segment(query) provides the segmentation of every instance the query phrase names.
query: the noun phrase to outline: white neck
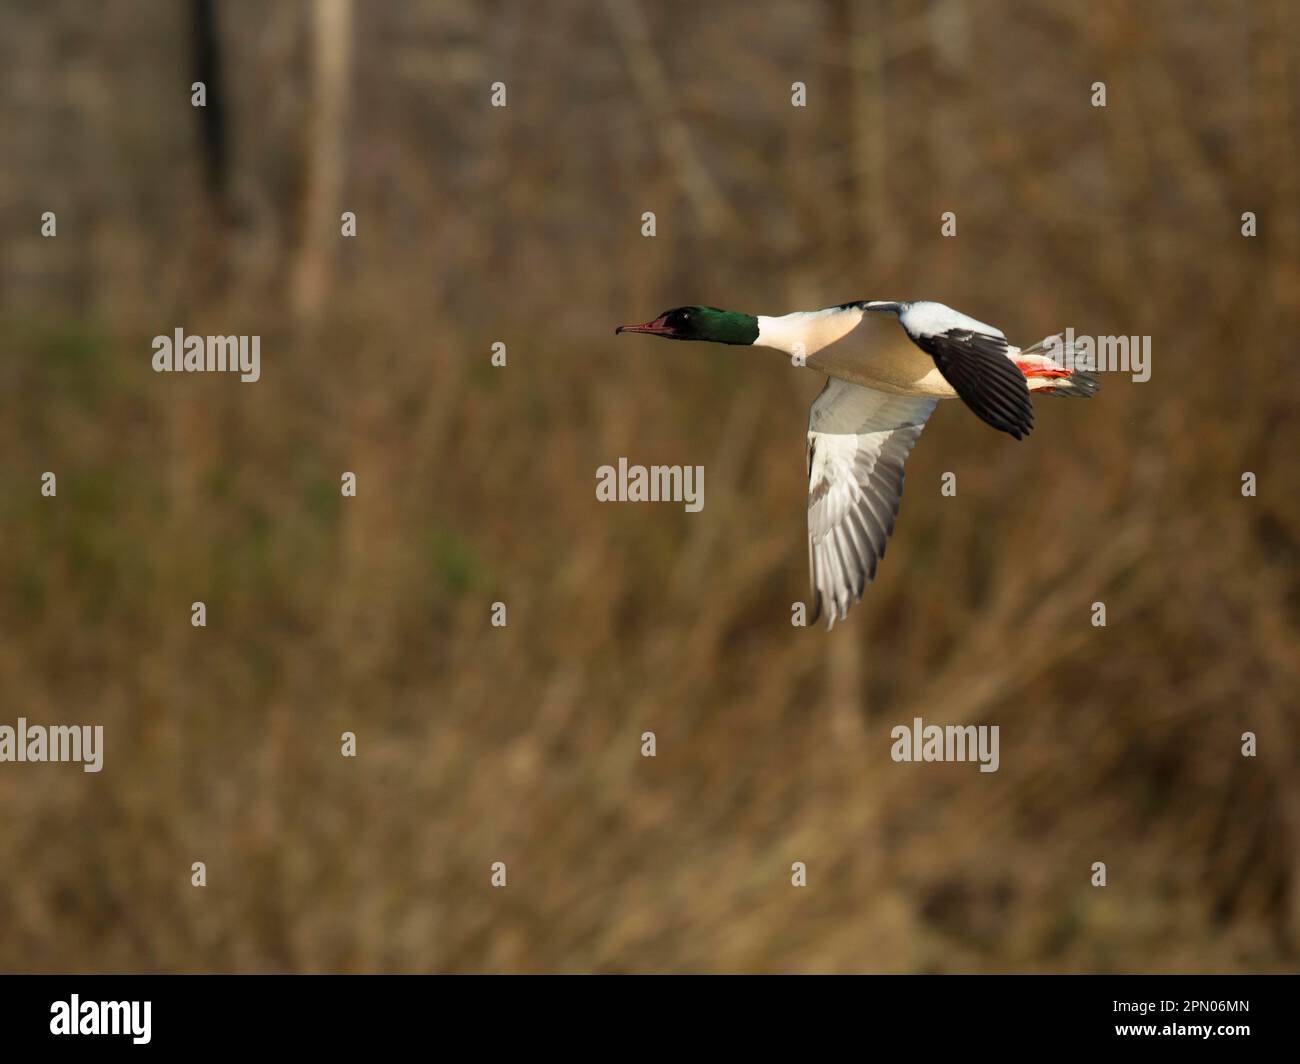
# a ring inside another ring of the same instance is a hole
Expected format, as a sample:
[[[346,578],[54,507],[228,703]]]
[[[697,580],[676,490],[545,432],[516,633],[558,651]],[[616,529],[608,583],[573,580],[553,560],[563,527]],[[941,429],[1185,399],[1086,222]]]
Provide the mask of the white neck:
[[[797,312],[777,317],[758,315],[757,319],[759,334],[753,345],[774,348],[790,355],[810,356],[843,337],[860,323],[865,312],[856,305],[845,308],[835,307],[817,311]]]

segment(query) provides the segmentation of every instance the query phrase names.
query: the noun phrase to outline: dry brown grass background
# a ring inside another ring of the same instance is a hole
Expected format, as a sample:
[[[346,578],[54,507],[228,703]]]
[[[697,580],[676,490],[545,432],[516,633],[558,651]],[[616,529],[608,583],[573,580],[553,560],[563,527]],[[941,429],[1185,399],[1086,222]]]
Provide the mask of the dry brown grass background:
[[[230,152],[224,193],[204,185],[187,4],[16,3],[0,13],[0,88],[6,141],[0,179],[1,722],[103,723],[105,768],[0,764],[0,968],[10,971],[1279,971],[1300,959],[1300,485],[1295,471],[1300,273],[1298,12],[1294,4],[603,2],[362,4],[274,4],[218,4]],[[688,302],[770,314],[865,298],[938,298],[1029,341],[1059,330],[1153,336],[1152,380],[1109,375],[1092,402],[1040,402],[1034,436],[1019,444],[944,403],[912,455],[898,529],[876,584],[834,633],[790,627],[790,604],[806,595],[804,429],[819,379],[768,352],[613,337],[612,326]],[[261,382],[152,373],[150,337],[175,329],[262,335]],[[889,728],[913,718],[1001,726],[1001,771],[891,762]],[[597,504],[594,470],[618,459],[706,466],[706,508]],[[337,238],[340,211],[357,212],[358,238]],[[338,497],[342,470],[359,474],[358,498]],[[41,211],[58,212],[58,238],[39,237]],[[488,626],[492,601],[508,603],[509,628]],[[359,758],[338,756],[342,731],[358,733]],[[207,602],[208,628],[190,627],[191,601]],[[506,82],[509,106],[488,107],[491,82]],[[39,496],[43,471],[58,472],[58,498]],[[489,887],[495,860],[509,864],[509,887]],[[789,106],[794,80],[808,83],[808,108]],[[643,210],[657,211],[658,237],[639,235]],[[1239,755],[1244,730],[1258,733],[1259,757]],[[658,734],[658,758],[638,754],[644,730]],[[508,369],[489,366],[495,340],[508,344]],[[1259,214],[1259,237],[1239,235],[1245,210]],[[809,887],[789,885],[794,860],[807,862]],[[189,886],[194,860],[207,862],[209,886]],[[958,474],[958,497],[940,497],[942,472]],[[958,237],[939,237],[945,210],[957,212]],[[1258,474],[1258,498],[1241,497],[1242,472]],[[1090,106],[1092,82],[1106,82],[1108,107]]]

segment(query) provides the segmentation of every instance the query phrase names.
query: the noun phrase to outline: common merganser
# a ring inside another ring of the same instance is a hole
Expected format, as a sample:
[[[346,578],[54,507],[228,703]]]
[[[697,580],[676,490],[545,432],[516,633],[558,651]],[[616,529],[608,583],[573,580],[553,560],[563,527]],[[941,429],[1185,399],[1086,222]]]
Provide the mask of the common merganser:
[[[638,332],[674,339],[767,347],[781,351],[830,378],[810,408],[807,442],[808,490],[808,541],[813,599],[811,623],[826,609],[828,628],[845,615],[873,578],[895,523],[903,486],[903,465],[939,399],[959,397],[981,420],[1019,440],[1031,431],[1034,417],[1029,393],[1088,398],[1098,390],[1097,378],[1074,367],[1074,348],[1056,335],[1024,349],[1009,345],[1002,331],[934,301],[856,301],[820,310],[775,316],[751,315],[702,306],[676,307],[643,324],[618,326],[615,333]],[[869,312],[896,316],[903,330],[881,329]]]

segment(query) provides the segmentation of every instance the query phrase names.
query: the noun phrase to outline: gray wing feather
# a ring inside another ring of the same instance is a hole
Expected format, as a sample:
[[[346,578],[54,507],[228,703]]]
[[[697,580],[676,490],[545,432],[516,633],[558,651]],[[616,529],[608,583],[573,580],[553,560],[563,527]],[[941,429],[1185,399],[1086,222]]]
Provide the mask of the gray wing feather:
[[[811,407],[808,432],[808,547],[813,596],[812,621],[825,609],[829,628],[848,611],[874,577],[898,512],[904,479],[903,466],[937,401],[932,399],[896,396],[831,378]]]

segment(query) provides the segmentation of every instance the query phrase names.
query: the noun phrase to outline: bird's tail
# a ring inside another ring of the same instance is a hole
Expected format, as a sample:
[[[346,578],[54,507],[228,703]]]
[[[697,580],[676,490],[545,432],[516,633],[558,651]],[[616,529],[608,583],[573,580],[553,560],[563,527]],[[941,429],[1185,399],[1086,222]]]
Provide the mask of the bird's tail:
[[[1012,357],[1025,376],[1031,392],[1059,396],[1087,398],[1096,393],[1100,386],[1098,378],[1084,368],[1086,360],[1063,335],[1056,335],[1042,340],[1028,348],[1016,352]]]

